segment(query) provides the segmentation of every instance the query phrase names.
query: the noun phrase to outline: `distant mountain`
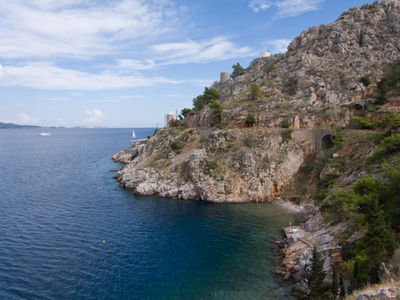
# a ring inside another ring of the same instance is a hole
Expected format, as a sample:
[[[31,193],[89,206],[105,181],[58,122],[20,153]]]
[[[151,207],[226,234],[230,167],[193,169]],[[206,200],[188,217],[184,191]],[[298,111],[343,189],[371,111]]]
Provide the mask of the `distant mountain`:
[[[40,126],[26,125],[21,125],[10,123],[4,123],[0,122],[0,129],[5,129],[12,128],[16,129],[25,128],[40,128]]]

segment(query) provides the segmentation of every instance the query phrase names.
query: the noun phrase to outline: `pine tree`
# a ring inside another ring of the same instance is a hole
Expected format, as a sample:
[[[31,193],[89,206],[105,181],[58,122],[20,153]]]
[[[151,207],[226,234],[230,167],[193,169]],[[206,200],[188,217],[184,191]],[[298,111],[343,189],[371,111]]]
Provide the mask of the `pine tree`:
[[[368,226],[368,230],[364,238],[366,243],[368,243],[368,247],[366,247],[366,254],[368,259],[369,273],[371,282],[378,282],[377,272],[380,264],[388,259],[393,253],[397,245],[395,237],[385,218],[384,212],[379,204],[379,200],[375,197],[370,204],[370,211],[367,217]]]
[[[261,92],[259,87],[256,83],[252,83],[251,86],[251,94],[250,96],[251,100],[255,101],[256,100],[260,98],[261,96]]]
[[[245,69],[239,64],[241,63],[236,63],[236,64],[232,66],[233,70],[232,75],[231,74],[232,79],[236,78],[236,77],[241,75],[245,73]]]
[[[353,267],[353,272],[351,282],[351,289],[354,291],[359,289],[360,287],[360,282],[359,269],[359,265],[358,260],[356,260]]]
[[[336,299],[337,297],[339,288],[338,283],[338,279],[337,270],[335,265],[333,265],[332,281],[331,288],[331,292],[333,296],[333,299]]]
[[[312,266],[311,270],[308,275],[307,279],[308,283],[308,286],[310,290],[309,299],[321,299],[325,291],[325,289],[324,280],[326,275],[323,270],[323,265],[324,263],[319,252],[315,247],[312,252]]]
[[[343,299],[345,298],[346,294],[346,290],[344,285],[344,281],[342,277],[340,275],[339,285],[340,283],[340,298]]]

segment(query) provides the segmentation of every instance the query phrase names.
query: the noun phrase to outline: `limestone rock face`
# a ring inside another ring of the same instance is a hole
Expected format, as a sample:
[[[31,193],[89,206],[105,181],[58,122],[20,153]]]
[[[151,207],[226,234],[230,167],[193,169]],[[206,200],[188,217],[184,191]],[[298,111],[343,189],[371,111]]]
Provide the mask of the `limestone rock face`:
[[[221,101],[226,106],[223,114],[229,123],[236,126],[244,125],[244,120],[249,110],[258,115],[258,126],[267,127],[276,127],[278,115],[289,118],[293,128],[304,128],[317,127],[325,123],[340,125],[348,122],[345,105],[358,100],[368,99],[374,92],[378,81],[387,63],[393,62],[400,58],[400,9],[399,0],[394,1],[380,1],[351,9],[343,13],[335,23],[311,28],[303,32],[291,42],[286,53],[272,56],[254,59],[244,74],[226,82],[218,82],[213,85],[222,93]],[[255,104],[250,101],[250,85],[256,82],[260,87],[262,96]],[[360,81],[361,77],[368,77],[372,83],[367,87]],[[331,116],[326,115],[327,110]],[[314,119],[313,123],[308,121]]]
[[[310,145],[306,143],[298,143],[293,140],[287,142],[283,141],[279,131],[243,129],[217,130],[206,136],[200,136],[196,129],[162,129],[144,145],[136,145],[131,149],[123,150],[113,158],[128,164],[115,175],[121,187],[133,189],[137,195],[154,195],[184,199],[195,199],[213,202],[236,202],[267,201],[278,195],[290,181],[303,162],[305,157],[311,150]],[[176,140],[184,145],[182,149],[173,151]],[[202,139],[206,141],[201,144]]]
[[[384,288],[381,288],[377,290],[370,290],[363,292],[358,295],[357,294],[356,300],[361,300],[380,299],[385,300],[394,299],[398,299],[399,296],[400,298],[400,287],[388,287]]]
[[[310,28],[292,41],[286,53],[254,60],[244,74],[234,79],[216,83],[212,86],[220,91],[223,107],[221,123],[217,127],[211,127],[211,109],[207,104],[201,111],[187,117],[179,123],[181,127],[160,130],[144,144],[121,150],[113,159],[126,164],[115,176],[122,187],[133,189],[136,194],[230,203],[268,201],[282,194],[301,166],[314,150],[308,134],[311,129],[324,129],[332,125],[343,127],[348,124],[355,108],[374,101],[377,83],[386,65],[400,58],[400,0],[384,0],[345,11],[334,24]],[[311,266],[312,249],[316,246],[324,260],[324,270],[329,272],[333,263],[340,263],[342,243],[336,238],[351,228],[348,221],[326,223],[318,208],[308,202],[309,207],[305,208],[308,220],[304,224],[284,228],[285,240],[282,244],[282,266],[277,272],[287,279],[295,282],[294,295],[300,297],[308,293],[306,281],[307,273]],[[384,289],[361,294],[358,299],[372,299],[378,295],[390,297],[399,291]],[[343,186],[353,183],[364,175],[361,171],[347,174],[341,181]],[[262,95],[260,99],[251,100],[249,96],[252,82],[258,84]],[[320,179],[326,179],[335,169],[325,167],[319,173]],[[361,238],[365,227],[351,236],[346,242],[352,242]],[[254,128],[248,128],[245,119],[251,113],[255,118]],[[292,138],[284,138],[282,126],[293,129]],[[399,106],[389,98],[390,110],[400,113]],[[366,77],[372,82],[368,87],[362,82],[361,77]],[[339,158],[347,154],[338,152],[334,154],[333,158]],[[361,159],[358,151],[351,159]],[[382,269],[382,278],[386,276],[387,270]],[[305,200],[312,201],[312,195]]]

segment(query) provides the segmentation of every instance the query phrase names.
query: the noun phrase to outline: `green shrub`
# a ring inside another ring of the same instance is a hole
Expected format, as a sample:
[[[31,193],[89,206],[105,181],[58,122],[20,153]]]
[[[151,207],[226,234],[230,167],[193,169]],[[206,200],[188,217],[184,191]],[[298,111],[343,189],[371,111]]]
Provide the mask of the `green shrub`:
[[[398,243],[391,227],[397,225],[392,221],[399,218],[399,211],[400,207],[399,196],[400,188],[399,184],[400,178],[400,165],[396,167],[391,167],[386,164],[383,166],[384,175],[382,179],[377,179],[367,175],[355,183],[350,191],[347,192],[340,188],[334,188],[329,195],[323,211],[329,211],[330,214],[341,220],[345,218],[354,218],[360,222],[360,227],[367,224],[363,237],[355,243],[347,244],[343,247],[343,258],[347,261],[340,266],[344,273],[352,273],[346,278],[351,279],[352,289],[362,288],[368,282],[374,283],[378,280],[377,273],[378,269],[381,263],[387,261],[391,256],[398,245]],[[388,222],[390,219],[392,223]]]
[[[394,152],[396,152],[400,150],[400,133],[393,133],[393,134],[380,140],[379,144],[375,152],[372,156],[367,159],[367,163],[372,163],[381,160],[386,156]]]
[[[383,176],[385,183],[383,190],[385,191],[384,195],[385,211],[387,211],[392,226],[400,232],[400,165],[393,167],[389,165],[385,162],[383,165],[383,169],[384,173]]]
[[[354,191],[346,192],[340,188],[334,187],[330,193],[327,201],[324,208],[326,209],[333,215],[340,220],[346,219],[354,216],[358,216],[360,196],[353,192]]]
[[[254,101],[259,99],[261,96],[261,92],[259,87],[258,84],[254,83],[252,83],[250,88],[251,90],[250,99]]]
[[[391,90],[396,89],[400,89],[400,60],[399,60],[394,63],[393,63],[385,70],[383,75],[377,86],[378,90],[378,94],[377,98],[378,100],[378,104],[382,104],[386,102],[387,93]]]
[[[385,128],[389,127],[400,128],[400,116],[396,115],[396,114],[392,112],[384,115],[383,118],[382,123],[380,128]]]
[[[182,118],[186,118],[187,116],[195,114],[196,112],[195,110],[187,108],[183,108],[181,112]]]
[[[204,106],[208,104],[213,100],[219,100],[221,96],[220,92],[217,89],[213,88],[208,88],[206,87],[203,94],[198,96],[197,97],[193,99],[193,108],[196,112],[201,110]]]
[[[350,283],[351,287],[351,290],[357,290],[362,288],[368,281],[368,259],[364,251],[361,250],[352,260],[353,260],[353,267],[351,279]]]
[[[329,286],[324,283],[324,280],[326,276],[325,272],[323,270],[324,266],[324,262],[320,254],[315,247],[312,252],[312,258],[311,260],[312,264],[311,269],[307,276],[307,283],[310,290],[309,299],[325,299],[324,294],[328,292]]]
[[[370,122],[369,122],[362,117],[358,116],[352,116],[351,118],[352,122],[351,126],[352,128],[361,129],[373,129],[374,127],[372,123]]]
[[[371,81],[369,77],[367,76],[362,76],[360,79],[360,81],[363,85],[368,86],[371,84]]]
[[[211,100],[210,104],[209,105],[212,111],[211,117],[212,125],[220,124],[222,115],[223,107],[221,103],[220,103],[216,100]]]
[[[364,242],[366,245],[365,250],[368,260],[368,268],[370,281],[374,283],[378,282],[378,274],[377,274],[380,264],[387,261],[392,255],[398,244],[393,233],[386,220],[384,212],[379,202],[378,196],[376,197],[369,204],[369,212],[367,216],[368,226],[368,230],[364,237]]]
[[[282,130],[281,133],[282,142],[284,143],[288,143],[292,138],[292,134],[293,130],[289,129],[284,129],[286,130]]]
[[[245,120],[246,125],[250,126],[249,127],[253,126],[256,122],[254,115],[250,114],[248,114]]]
[[[377,118],[370,122],[359,116],[353,116],[351,117],[352,121],[350,125],[350,127],[358,129],[367,129],[388,128],[388,127],[399,128],[400,126],[400,117],[398,116],[394,113],[385,113],[381,118]]]
[[[204,160],[201,165],[202,167],[203,173],[206,175],[211,176],[215,178],[219,175],[223,175],[222,172],[222,171],[219,167],[217,162],[212,160]]]
[[[290,119],[285,118],[287,119],[282,120],[280,126],[281,124],[281,128],[289,128],[291,125],[290,121],[288,120]]]
[[[328,190],[325,188],[319,188],[317,192],[314,194],[314,198],[317,200],[321,200],[320,201],[325,199],[326,198],[328,194]]]
[[[251,135],[248,135],[244,140],[244,144],[248,147],[252,147],[254,146],[256,142],[255,138]]]
[[[177,138],[179,139],[175,139],[170,145],[171,149],[176,153],[179,154],[184,147],[185,146],[184,142],[181,139]]]
[[[385,149],[385,151],[389,153],[394,152],[399,150],[400,144],[400,133],[395,133],[381,140],[379,146]]]
[[[241,63],[236,63],[236,64],[232,66],[233,70],[232,75],[231,74],[232,79],[234,79],[239,76],[244,74],[246,70],[246,69],[243,68],[240,64]]]
[[[333,126],[332,131],[333,129],[333,145],[337,147],[335,148],[341,149],[343,146],[344,139],[344,135],[341,127],[337,126]]]

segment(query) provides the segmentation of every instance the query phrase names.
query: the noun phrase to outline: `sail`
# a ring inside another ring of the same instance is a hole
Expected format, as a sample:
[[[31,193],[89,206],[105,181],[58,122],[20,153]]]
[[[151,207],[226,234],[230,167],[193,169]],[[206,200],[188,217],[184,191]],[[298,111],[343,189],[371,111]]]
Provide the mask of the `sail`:
[[[136,137],[136,135],[133,129],[132,132],[132,138],[135,139]]]

